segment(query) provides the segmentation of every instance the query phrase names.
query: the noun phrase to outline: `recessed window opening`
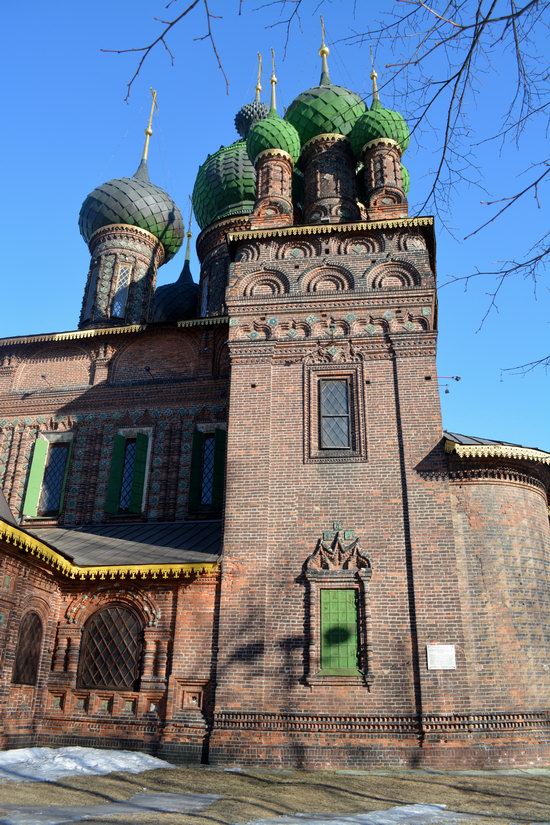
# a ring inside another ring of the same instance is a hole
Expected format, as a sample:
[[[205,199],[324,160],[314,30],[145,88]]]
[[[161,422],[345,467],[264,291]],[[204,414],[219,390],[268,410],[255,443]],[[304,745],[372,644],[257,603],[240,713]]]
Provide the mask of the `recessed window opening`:
[[[350,449],[351,443],[349,384],[346,379],[324,379],[319,381],[319,439],[320,449]]]
[[[23,618],[20,625],[11,683],[29,685],[36,685],[38,676],[43,630],[42,622],[37,612],[29,611]]]
[[[214,479],[215,451],[215,439],[214,434],[207,434],[204,439],[203,446],[203,467],[201,491],[201,505],[212,505],[213,501]]]
[[[85,321],[92,318],[93,310],[95,302],[96,292],[100,268],[99,265],[95,265],[91,273],[88,286],[88,291],[86,297],[86,302],[83,316]]]
[[[143,641],[143,628],[141,620],[133,610],[123,605],[113,604],[96,611],[88,620],[83,630],[77,687],[82,688],[100,688],[118,690],[137,690],[139,686]]]
[[[120,496],[119,505],[120,512],[128,512],[131,500],[135,465],[137,440],[135,438],[126,439]]]
[[[38,515],[44,516],[57,514],[60,512],[70,446],[69,442],[61,442],[59,443],[53,443],[49,445],[41,492],[38,509]]]
[[[130,281],[131,268],[127,265],[123,265],[118,268],[117,287],[116,292],[112,301],[112,316],[116,318],[123,318],[125,312],[128,296]]]

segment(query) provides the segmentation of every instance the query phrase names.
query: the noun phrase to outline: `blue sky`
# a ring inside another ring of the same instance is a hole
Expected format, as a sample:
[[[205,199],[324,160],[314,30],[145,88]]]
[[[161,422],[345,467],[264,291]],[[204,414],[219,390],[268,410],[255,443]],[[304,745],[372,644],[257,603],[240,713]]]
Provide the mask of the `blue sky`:
[[[279,18],[277,8],[246,0],[240,17],[237,0],[211,0],[213,11],[223,9],[224,19],[216,24],[217,43],[230,83],[229,96],[208,43],[194,40],[206,31],[201,9],[175,30],[169,42],[176,59],[173,67],[162,48],[151,54],[135,84],[128,104],[124,102],[126,83],[135,68],[135,56],[103,54],[100,49],[145,45],[161,28],[152,18],[174,16],[185,6],[182,0],[165,9],[166,0],[97,0],[92,4],[57,0],[52,4],[30,0],[22,10],[12,1],[3,8],[5,38],[2,50],[4,193],[0,206],[3,243],[1,337],[76,328],[89,257],[77,225],[80,206],[87,193],[104,180],[133,173],[139,161],[150,102],[149,86],[158,89],[159,110],[155,120],[150,156],[151,179],[171,193],[185,213],[199,164],[209,152],[236,139],[232,120],[240,105],[254,97],[257,50],[266,58],[272,45],[278,53],[278,108],[286,107],[299,92],[319,81],[319,28],[317,2],[306,0],[301,30],[294,30],[283,62],[284,26],[267,28]],[[477,332],[488,305],[492,280],[483,278],[440,288],[438,373],[462,376],[442,398],[444,424],[448,429],[550,449],[548,426],[549,376],[540,368],[521,378],[508,375],[501,370],[546,355],[549,350],[549,284],[541,280],[535,296],[532,284],[520,280],[508,282],[500,292],[498,306]],[[479,201],[488,197],[475,187],[463,185],[455,192],[446,221],[451,232],[438,224],[438,283],[482,269],[494,269],[497,262],[520,254],[543,233],[547,220],[533,198],[510,210],[504,218],[467,242],[462,238],[491,214]],[[394,0],[377,0],[361,5],[354,20],[352,0],[326,0],[322,7],[326,21],[332,79],[366,96],[370,90],[368,50],[334,42],[368,25],[377,14],[391,10]],[[482,182],[492,197],[502,197],[522,187],[523,171],[540,150],[542,127],[533,127],[520,152],[514,146],[482,145],[479,158]],[[471,127],[486,136],[495,125],[506,84],[511,83],[509,63],[503,58],[481,67],[476,80],[477,95],[469,112]],[[434,136],[427,128],[412,141],[404,160],[411,173],[410,203],[421,203],[436,159],[435,133],[443,112],[433,114]],[[160,270],[159,284],[175,280],[183,263],[181,254]],[[379,49],[376,58],[381,81],[390,55]],[[269,86],[266,66],[263,83],[265,97]],[[390,88],[383,101],[392,104]],[[197,259],[192,270],[198,279]]]

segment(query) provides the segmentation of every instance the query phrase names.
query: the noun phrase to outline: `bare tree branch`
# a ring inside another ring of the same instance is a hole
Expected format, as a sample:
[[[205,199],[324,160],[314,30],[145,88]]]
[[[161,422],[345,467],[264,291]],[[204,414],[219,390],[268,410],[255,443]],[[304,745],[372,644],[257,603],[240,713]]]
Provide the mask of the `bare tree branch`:
[[[128,83],[125,101],[129,100],[134,82],[138,77],[145,62],[151,53],[161,43],[168,54],[172,64],[174,63],[174,56],[166,41],[166,36],[192,11],[200,4],[203,5],[206,15],[207,33],[203,36],[194,39],[199,40],[209,40],[219,68],[223,76],[226,87],[226,93],[229,93],[229,81],[223,66],[212,31],[212,19],[220,19],[211,12],[207,0],[193,0],[186,8],[172,20],[154,19],[165,27],[160,34],[148,44],[144,46],[121,49],[100,49],[105,53],[125,54],[130,53],[140,53],[141,55],[135,70]],[[165,8],[169,8],[175,0],[170,0]]]

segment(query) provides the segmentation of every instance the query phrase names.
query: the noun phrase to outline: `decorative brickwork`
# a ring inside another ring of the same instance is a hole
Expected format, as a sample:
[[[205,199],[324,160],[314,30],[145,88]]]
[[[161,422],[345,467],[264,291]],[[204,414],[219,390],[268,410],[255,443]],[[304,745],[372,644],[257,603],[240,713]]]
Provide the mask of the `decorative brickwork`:
[[[368,111],[357,95],[330,82],[325,43],[321,85],[301,94],[288,109],[297,132],[272,114],[251,140],[255,172],[243,141],[221,149],[201,166],[195,191],[202,231],[198,239],[202,318],[149,323],[157,266],[176,249],[138,226],[113,224],[102,198],[101,227],[88,237],[92,256],[79,330],[0,340],[0,484],[15,519],[0,501],[0,746],[81,744],[149,749],[171,759],[310,768],[379,766],[478,767],[530,765],[550,758],[550,527],[548,517],[549,453],[442,432],[436,367],[437,309],[433,218],[407,218],[407,173],[400,163],[410,135],[401,115],[381,107],[376,89]],[[124,214],[142,214],[127,178]],[[55,490],[55,506],[45,504],[44,488]],[[54,479],[53,458],[63,451]],[[263,111],[258,100],[247,113]]]

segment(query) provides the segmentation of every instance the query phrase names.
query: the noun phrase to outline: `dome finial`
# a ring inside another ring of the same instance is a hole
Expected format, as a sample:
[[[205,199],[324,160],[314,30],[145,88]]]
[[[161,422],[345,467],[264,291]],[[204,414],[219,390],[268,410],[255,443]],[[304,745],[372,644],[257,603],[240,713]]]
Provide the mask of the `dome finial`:
[[[272,63],[272,72],[270,81],[271,87],[271,100],[270,111],[276,112],[277,107],[276,104],[276,89],[277,79],[275,71],[275,54],[274,49],[271,49]]]
[[[151,107],[147,128],[145,130],[145,140],[142,157],[142,162],[147,162],[148,158],[149,147],[150,139],[153,133],[152,128],[152,124],[154,112],[157,107],[157,92],[151,87],[152,102]]]
[[[262,89],[261,81],[262,65],[262,54],[259,52],[257,53],[258,61],[257,83],[255,89],[256,93],[255,98],[256,102],[260,102],[261,93]]]
[[[191,253],[191,243],[192,233],[191,229],[192,221],[192,216],[193,210],[191,196],[189,196],[189,210],[188,225],[186,235],[187,240],[186,242],[186,246],[185,261],[189,262]]]
[[[322,43],[318,53],[322,59],[322,70],[320,82],[320,85],[330,85],[330,78],[327,59],[330,52],[325,40],[326,33],[325,28],[324,18],[320,16],[322,32]]]
[[[370,53],[371,57],[372,69],[370,76],[372,81],[373,91],[373,103],[379,103],[380,101],[378,88],[377,81],[378,75],[375,68],[373,51],[371,46]]]

